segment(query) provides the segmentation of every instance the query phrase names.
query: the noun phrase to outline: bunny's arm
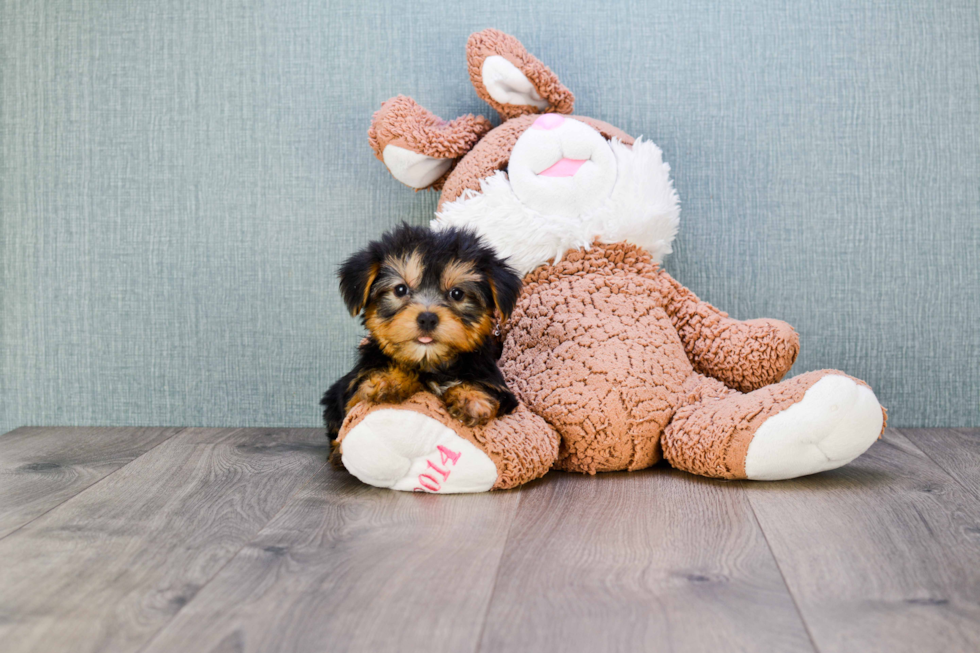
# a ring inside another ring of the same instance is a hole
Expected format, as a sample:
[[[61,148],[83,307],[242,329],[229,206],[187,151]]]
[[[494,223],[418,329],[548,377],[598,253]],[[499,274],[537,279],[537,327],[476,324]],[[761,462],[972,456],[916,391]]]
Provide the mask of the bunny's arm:
[[[666,300],[666,309],[679,335],[689,359],[698,372],[714,378],[739,391],[748,392],[781,380],[795,362],[799,349],[799,337],[789,324],[775,319],[734,320],[726,313],[701,300],[692,292],[661,270],[657,270],[656,275]]]

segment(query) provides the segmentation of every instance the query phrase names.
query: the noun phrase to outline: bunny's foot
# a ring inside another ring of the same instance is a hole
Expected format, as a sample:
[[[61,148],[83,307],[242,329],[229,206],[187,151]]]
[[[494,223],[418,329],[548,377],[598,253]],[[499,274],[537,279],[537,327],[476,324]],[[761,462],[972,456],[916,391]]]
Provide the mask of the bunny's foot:
[[[549,469],[557,456],[558,436],[542,419],[531,413],[522,404],[513,414],[493,419],[484,426],[468,427],[450,415],[440,400],[428,393],[419,393],[403,404],[374,406],[358,405],[346,419],[339,438],[342,462],[346,469],[366,484],[397,490],[446,494],[482,492],[494,489],[508,489],[542,475]]]

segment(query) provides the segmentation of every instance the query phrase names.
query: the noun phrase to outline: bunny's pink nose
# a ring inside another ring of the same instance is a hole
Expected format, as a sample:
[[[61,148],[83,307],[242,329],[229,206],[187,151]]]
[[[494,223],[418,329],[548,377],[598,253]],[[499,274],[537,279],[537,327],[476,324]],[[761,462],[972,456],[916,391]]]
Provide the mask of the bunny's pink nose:
[[[532,125],[533,128],[547,130],[552,130],[562,125],[565,119],[562,115],[552,113],[548,113],[542,115],[536,119]]]

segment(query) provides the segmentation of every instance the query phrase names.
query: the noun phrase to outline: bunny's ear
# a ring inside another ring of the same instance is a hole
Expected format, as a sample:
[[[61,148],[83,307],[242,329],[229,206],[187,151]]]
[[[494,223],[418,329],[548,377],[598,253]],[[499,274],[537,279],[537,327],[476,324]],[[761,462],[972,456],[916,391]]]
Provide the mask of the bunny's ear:
[[[469,114],[448,122],[439,118],[419,105],[409,97],[400,95],[385,102],[374,115],[368,134],[369,142],[377,157],[382,161],[397,180],[415,189],[433,188],[439,190],[455,160],[467,153],[492,126],[486,118]]]
[[[505,120],[529,113],[551,113],[572,114],[575,97],[559,80],[551,70],[528,52],[515,37],[493,29],[487,29],[470,35],[467,45],[467,58],[470,77],[478,95],[492,106]]]

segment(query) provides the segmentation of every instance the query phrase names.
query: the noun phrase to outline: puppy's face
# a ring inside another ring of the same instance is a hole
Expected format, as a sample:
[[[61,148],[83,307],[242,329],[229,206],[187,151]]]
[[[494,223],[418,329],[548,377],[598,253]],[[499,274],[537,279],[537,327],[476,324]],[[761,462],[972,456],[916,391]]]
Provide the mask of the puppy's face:
[[[426,367],[448,362],[459,353],[475,350],[489,334],[492,326],[492,305],[487,304],[487,297],[492,295],[489,281],[470,262],[453,258],[427,265],[420,250],[401,255],[387,256],[381,266],[365,311],[365,324],[386,353],[401,363]]]
[[[349,260],[341,270],[341,288],[353,313],[364,311],[364,324],[387,355],[404,365],[429,368],[448,363],[459,354],[477,349],[491,333],[494,309],[498,308],[505,317],[512,311],[520,288],[520,279],[470,232],[432,232],[424,228],[402,227]]]

